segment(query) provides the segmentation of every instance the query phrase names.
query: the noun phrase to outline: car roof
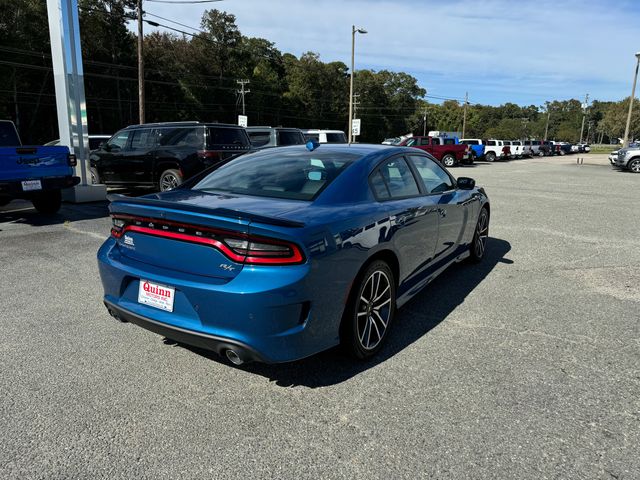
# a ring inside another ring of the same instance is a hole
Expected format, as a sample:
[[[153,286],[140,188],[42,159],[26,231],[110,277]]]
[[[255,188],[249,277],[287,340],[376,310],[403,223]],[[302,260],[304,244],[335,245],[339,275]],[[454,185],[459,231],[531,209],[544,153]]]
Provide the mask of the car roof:
[[[186,121],[184,122],[161,122],[130,125],[124,128],[127,129],[148,128],[167,127],[176,127],[174,128],[199,126],[210,127],[233,128],[244,128],[237,125],[232,124],[216,123],[212,122],[206,123],[202,123],[195,121]]]

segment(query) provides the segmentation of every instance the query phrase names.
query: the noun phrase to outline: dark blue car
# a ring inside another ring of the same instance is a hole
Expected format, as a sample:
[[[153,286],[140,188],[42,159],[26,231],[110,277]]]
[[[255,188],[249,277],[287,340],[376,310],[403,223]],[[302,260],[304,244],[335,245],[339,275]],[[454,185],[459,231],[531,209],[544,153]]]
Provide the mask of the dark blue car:
[[[237,364],[249,361],[284,362],[300,359],[340,344],[358,358],[366,359],[381,349],[397,310],[448,266],[466,258],[477,261],[483,259],[488,233],[490,209],[486,193],[469,178],[454,179],[431,155],[412,148],[371,145],[312,145],[277,148],[246,154],[210,172],[204,172],[173,191],[137,198],[113,197],[110,209],[113,221],[111,236],[98,251],[99,269],[105,293],[104,302],[112,317],[134,323],[179,342],[215,351]]]

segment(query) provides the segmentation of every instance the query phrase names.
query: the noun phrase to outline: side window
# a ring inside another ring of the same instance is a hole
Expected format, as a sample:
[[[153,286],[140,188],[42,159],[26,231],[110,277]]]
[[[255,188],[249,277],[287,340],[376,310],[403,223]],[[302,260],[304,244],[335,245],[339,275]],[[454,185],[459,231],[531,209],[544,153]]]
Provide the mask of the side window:
[[[423,146],[429,145],[429,139],[427,138],[421,138],[420,141],[420,145]]]
[[[372,177],[372,187],[378,198],[399,198],[417,195],[420,193],[417,183],[406,161],[402,157],[397,157],[386,162],[381,165]],[[376,188],[381,188],[380,179],[376,179],[377,174],[381,177],[388,191],[389,196],[381,196],[377,194]]]
[[[106,144],[112,149],[123,149],[126,145],[130,134],[130,130],[127,130],[116,133]]]
[[[431,140],[431,144],[434,145],[440,145],[440,139],[438,138],[432,138]]]
[[[279,145],[283,146],[292,145],[297,145],[305,143],[303,138],[300,133],[296,131],[286,130],[281,130],[283,131],[278,131]]]
[[[371,186],[377,199],[389,199],[390,195],[385,182],[379,170],[377,170],[371,177]]]
[[[207,147],[210,149],[238,149],[250,147],[250,143],[244,129],[242,128],[220,127],[209,127],[208,134]]]
[[[204,144],[203,128],[194,127],[196,128],[167,128],[158,130],[158,143],[163,146],[191,147],[202,148]]]
[[[409,159],[413,164],[418,172],[424,184],[426,190],[429,194],[444,192],[453,189],[453,183],[450,177],[442,168],[429,158],[422,156],[410,155]]]
[[[154,130],[148,128],[142,129],[134,130],[131,135],[131,148],[132,150],[148,148],[153,146]]]
[[[410,147],[416,145],[417,141],[415,138],[411,138],[407,140],[406,145]]]
[[[496,146],[496,141],[490,140],[485,143],[489,146]]]

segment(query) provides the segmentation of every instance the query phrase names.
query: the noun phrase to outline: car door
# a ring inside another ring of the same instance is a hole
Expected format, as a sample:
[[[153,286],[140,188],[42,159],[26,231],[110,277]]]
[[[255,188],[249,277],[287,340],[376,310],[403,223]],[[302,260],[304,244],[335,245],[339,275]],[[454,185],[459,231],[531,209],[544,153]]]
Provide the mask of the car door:
[[[433,259],[438,239],[438,225],[439,221],[435,199],[424,195],[412,170],[403,156],[399,155],[382,162],[370,177],[371,186],[378,201],[384,203],[384,218],[376,220],[381,227],[381,242],[389,241],[393,243],[398,253],[401,266],[401,277],[406,278],[416,275],[425,269]],[[388,223],[385,230],[384,222]]]
[[[471,214],[473,209],[470,192],[456,189],[454,180],[442,166],[428,156],[409,155],[408,159],[417,172],[418,177],[422,180],[424,189],[427,198],[436,205],[439,218],[438,238],[435,251],[435,259],[442,259],[451,255],[458,255],[460,246],[463,242],[467,225],[469,218],[473,218]]]
[[[101,180],[105,183],[117,183],[121,182],[122,172],[122,161],[125,150],[129,141],[131,130],[122,130],[109,139],[101,150],[96,153],[95,167]]]
[[[121,168],[121,181],[134,184],[146,184],[152,182],[151,168],[152,162],[152,152],[154,145],[155,130],[151,128],[140,128],[132,131],[130,140],[127,148],[123,156]]]

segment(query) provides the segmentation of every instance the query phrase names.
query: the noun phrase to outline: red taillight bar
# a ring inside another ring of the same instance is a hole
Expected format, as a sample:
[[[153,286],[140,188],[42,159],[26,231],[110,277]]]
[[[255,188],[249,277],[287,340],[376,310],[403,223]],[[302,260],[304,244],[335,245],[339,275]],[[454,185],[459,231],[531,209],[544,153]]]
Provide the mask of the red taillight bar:
[[[163,220],[114,215],[113,218],[160,223],[174,226],[200,230],[237,238],[245,240],[274,245],[282,245],[288,247],[292,252],[291,256],[284,257],[280,256],[268,257],[269,253],[263,252],[251,254],[243,255],[237,253],[222,241],[216,239],[140,226],[136,225],[126,225],[120,229],[112,228],[111,235],[118,239],[128,231],[154,236],[203,245],[209,246],[217,249],[230,259],[238,263],[253,264],[286,265],[297,264],[304,262],[304,257],[298,246],[293,243],[239,233],[207,228]]]

